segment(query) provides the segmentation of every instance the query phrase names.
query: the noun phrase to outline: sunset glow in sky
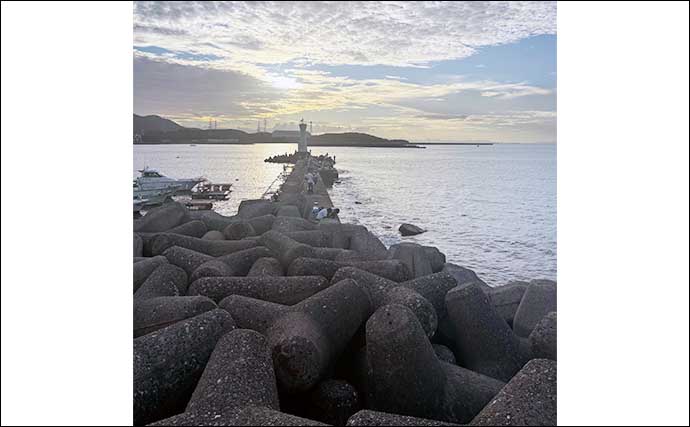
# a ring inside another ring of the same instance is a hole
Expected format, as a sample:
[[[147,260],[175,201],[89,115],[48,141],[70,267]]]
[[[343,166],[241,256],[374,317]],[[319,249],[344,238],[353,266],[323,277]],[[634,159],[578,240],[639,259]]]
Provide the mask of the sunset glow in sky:
[[[556,2],[254,2],[134,2],[134,112],[141,115],[158,114],[186,126],[205,127],[210,117],[218,121],[218,127],[255,131],[259,120],[267,119],[268,129],[294,129],[301,117],[314,122],[314,133],[357,131],[384,137],[423,141],[488,140],[498,142],[556,142]]]

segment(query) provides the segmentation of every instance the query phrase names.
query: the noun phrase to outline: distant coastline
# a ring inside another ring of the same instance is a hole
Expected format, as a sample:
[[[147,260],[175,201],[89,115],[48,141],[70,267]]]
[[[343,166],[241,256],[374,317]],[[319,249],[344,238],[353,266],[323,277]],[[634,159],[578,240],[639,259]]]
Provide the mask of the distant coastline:
[[[157,116],[139,116],[134,113],[134,129],[134,145],[192,144],[215,145],[293,143],[297,143],[297,135],[284,136],[285,132],[281,132],[280,136],[276,138],[276,133],[262,132],[250,133],[236,129],[209,129],[187,128],[167,119]],[[309,136],[309,145],[315,147],[336,147],[340,146],[357,147],[412,148],[426,148],[418,144],[414,144],[402,139],[386,139],[363,133],[347,132],[345,133],[328,133]]]

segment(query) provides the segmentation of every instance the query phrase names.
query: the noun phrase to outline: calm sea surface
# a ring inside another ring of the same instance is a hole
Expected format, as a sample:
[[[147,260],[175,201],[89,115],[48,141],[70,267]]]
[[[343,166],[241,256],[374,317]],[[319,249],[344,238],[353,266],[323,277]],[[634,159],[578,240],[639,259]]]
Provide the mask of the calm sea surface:
[[[312,154],[328,153],[336,156],[340,179],[330,193],[334,204],[341,209],[341,221],[365,225],[387,245],[407,241],[436,246],[445,253],[448,261],[470,268],[491,285],[502,285],[508,281],[538,278],[556,279],[556,145],[519,145],[507,144],[488,146],[430,146],[425,149],[409,149],[334,147],[312,148]],[[260,197],[282,170],[282,165],[265,163],[263,159],[271,155],[295,151],[296,144],[259,144],[255,145],[197,145],[134,145],[134,176],[146,165],[156,168],[167,176],[179,178],[203,175],[215,182],[233,182],[233,191],[230,201],[214,203],[215,210],[224,215],[234,215],[240,200]],[[402,222],[412,223],[429,230],[421,235],[402,238],[396,230]]]

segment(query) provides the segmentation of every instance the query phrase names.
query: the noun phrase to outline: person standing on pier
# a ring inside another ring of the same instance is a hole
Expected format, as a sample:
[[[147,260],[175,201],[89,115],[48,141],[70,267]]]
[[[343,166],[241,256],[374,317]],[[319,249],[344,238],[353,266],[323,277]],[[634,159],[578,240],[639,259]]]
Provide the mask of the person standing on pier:
[[[307,181],[307,191],[310,195],[311,194],[313,193],[314,183],[314,179],[311,173],[307,173],[305,176],[305,180]]]

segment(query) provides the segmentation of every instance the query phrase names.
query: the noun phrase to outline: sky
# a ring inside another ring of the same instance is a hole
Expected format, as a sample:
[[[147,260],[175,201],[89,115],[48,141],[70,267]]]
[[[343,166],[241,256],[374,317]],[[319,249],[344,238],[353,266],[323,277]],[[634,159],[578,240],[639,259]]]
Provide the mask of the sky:
[[[266,121],[268,132],[277,129],[296,130],[300,118],[313,122],[313,133],[340,132],[366,132],[380,137],[424,141],[556,142],[556,2],[134,2],[134,113],[142,115],[157,114],[186,126],[206,128],[210,119],[217,121],[218,128],[233,128],[253,132]]]

